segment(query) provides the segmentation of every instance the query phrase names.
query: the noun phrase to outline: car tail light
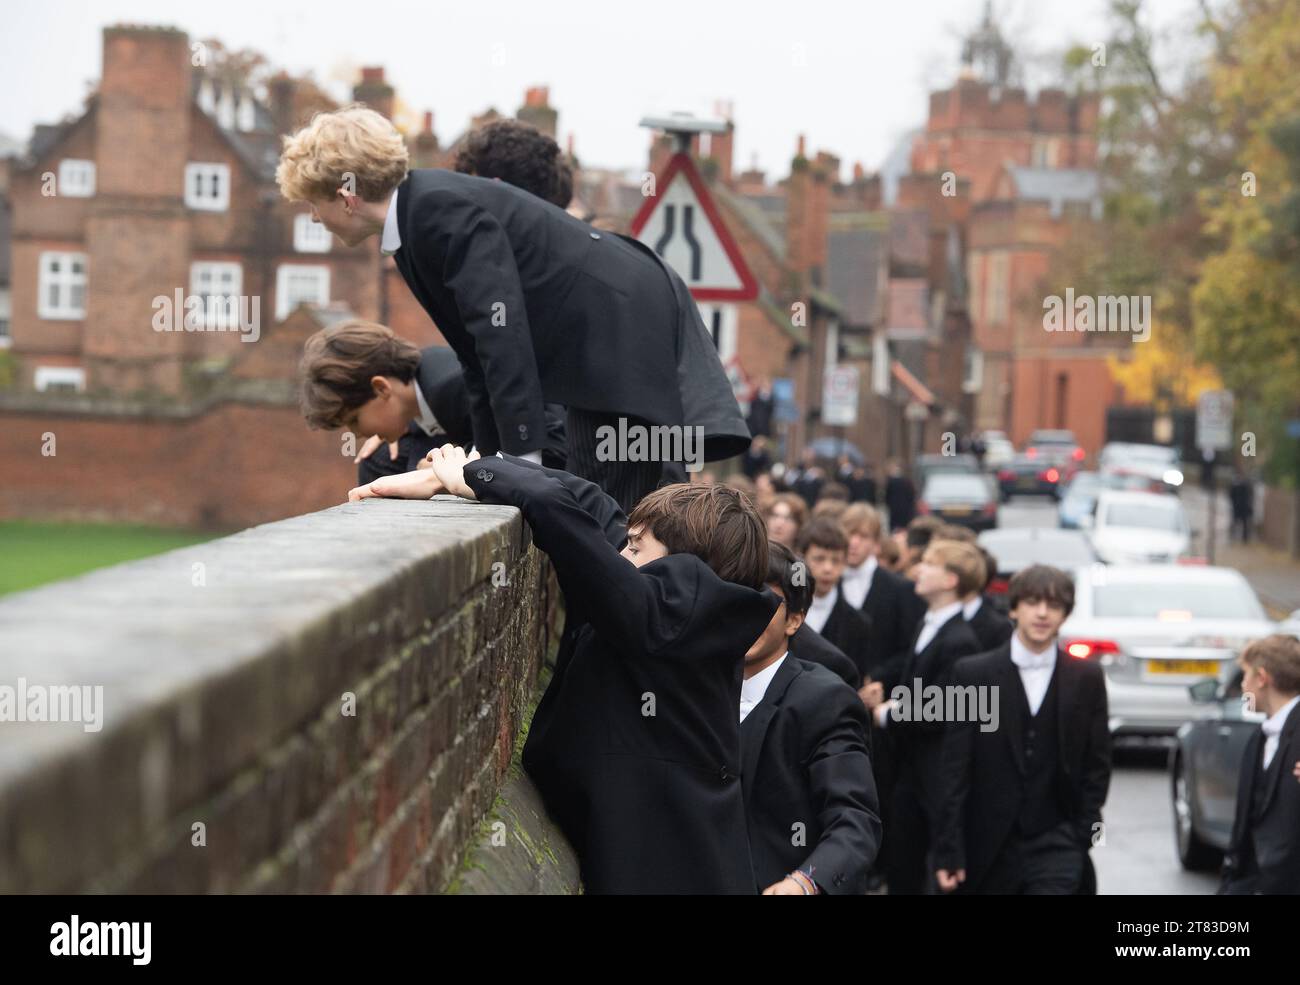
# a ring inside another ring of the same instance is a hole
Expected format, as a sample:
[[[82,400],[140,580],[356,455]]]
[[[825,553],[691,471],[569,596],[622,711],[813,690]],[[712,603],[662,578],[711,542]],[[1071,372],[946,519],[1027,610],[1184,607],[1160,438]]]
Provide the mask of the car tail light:
[[[999,481],[1013,481],[1016,476],[1014,471],[1009,469],[1002,469],[997,472]]]
[[[1207,558],[1203,556],[1197,556],[1183,555],[1176,558],[1176,563],[1181,565],[1204,566],[1208,564]]]
[[[1072,453],[1072,458],[1077,461],[1082,461],[1085,456],[1084,450],[1080,447],[1075,447]]]
[[[1055,483],[1059,481],[1060,475],[1059,471],[1055,468],[1048,468],[1039,474],[1039,478],[1048,482]]]
[[[919,500],[916,507],[918,515],[929,515],[932,511],[930,506],[926,501]]]
[[[1114,657],[1119,656],[1120,648],[1116,642],[1109,640],[1087,639],[1073,639],[1064,641],[1063,648],[1069,656],[1079,659],[1096,659],[1104,665],[1111,663]]]
[[[1009,579],[1001,577],[996,577],[989,582],[986,591],[987,593],[993,595],[1005,595],[1009,590]]]
[[[1026,449],[1025,454],[1027,458],[1035,458],[1038,452],[1037,448],[1031,446]]]
[[[996,515],[996,503],[990,502],[983,507],[982,512],[984,516],[992,516]]]

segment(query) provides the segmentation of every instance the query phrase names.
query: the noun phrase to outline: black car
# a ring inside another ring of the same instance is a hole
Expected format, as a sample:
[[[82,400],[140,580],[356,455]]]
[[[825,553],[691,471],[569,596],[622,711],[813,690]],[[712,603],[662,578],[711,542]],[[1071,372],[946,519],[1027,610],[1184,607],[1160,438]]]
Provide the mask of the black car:
[[[929,476],[917,504],[917,512],[921,515],[933,515],[946,522],[961,525],[976,531],[988,530],[997,526],[997,501],[985,478],[980,474],[940,473]]]
[[[1014,495],[1046,495],[1058,500],[1061,486],[1073,473],[1064,462],[1057,463],[1040,457],[1021,454],[997,471],[998,485],[1002,502],[1006,502]]]
[[[1176,850],[1183,868],[1193,871],[1213,871],[1220,866],[1230,841],[1235,814],[1237,790],[1247,743],[1265,716],[1248,710],[1242,698],[1242,673],[1238,667],[1225,684],[1210,677],[1189,687],[1194,702],[1207,707],[1207,716],[1185,723],[1179,728],[1170,755],[1170,768]]]

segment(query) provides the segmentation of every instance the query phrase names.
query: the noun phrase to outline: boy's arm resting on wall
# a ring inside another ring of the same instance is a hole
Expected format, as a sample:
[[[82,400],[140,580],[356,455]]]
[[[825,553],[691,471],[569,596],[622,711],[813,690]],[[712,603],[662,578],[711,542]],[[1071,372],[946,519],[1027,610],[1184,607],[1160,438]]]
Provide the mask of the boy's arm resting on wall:
[[[561,483],[573,496],[581,508],[594,518],[603,530],[606,541],[620,552],[626,543],[626,517],[618,503],[597,484],[560,469],[552,469],[511,455],[508,460],[528,469],[535,470]]]
[[[495,215],[457,194],[431,195],[417,222],[415,241],[431,246],[442,267],[434,273],[453,294],[465,329],[473,342],[480,372],[478,378],[467,366],[466,381],[474,408],[475,441],[485,440],[478,432],[493,417],[498,444],[478,446],[483,453],[501,450],[517,455],[542,449],[546,438],[544,401],[522,288],[511,243]]]
[[[592,501],[597,498],[578,484],[583,481],[552,470],[512,458],[492,457],[469,462],[464,468],[464,479],[480,502],[517,506],[528,523],[538,547],[551,558],[568,605],[581,611],[583,619],[609,642],[630,653],[644,653],[657,618],[655,580],[642,575],[611,542],[607,527],[584,507],[575,489]]]

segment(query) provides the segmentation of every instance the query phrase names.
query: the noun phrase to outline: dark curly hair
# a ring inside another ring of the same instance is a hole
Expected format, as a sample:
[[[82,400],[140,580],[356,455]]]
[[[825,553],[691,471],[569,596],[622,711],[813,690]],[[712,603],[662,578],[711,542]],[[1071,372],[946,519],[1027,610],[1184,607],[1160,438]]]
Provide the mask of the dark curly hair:
[[[567,207],[573,195],[573,174],[571,165],[564,158],[556,141],[528,124],[512,119],[502,119],[493,121],[469,133],[457,155],[455,163],[455,171],[487,178],[498,178],[562,208]]]

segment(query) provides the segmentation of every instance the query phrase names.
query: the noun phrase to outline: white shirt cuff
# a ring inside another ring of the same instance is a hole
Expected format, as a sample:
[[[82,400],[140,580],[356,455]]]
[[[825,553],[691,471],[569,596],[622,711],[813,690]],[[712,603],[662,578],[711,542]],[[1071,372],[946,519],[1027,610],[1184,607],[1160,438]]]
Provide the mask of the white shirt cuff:
[[[542,464],[542,455],[541,450],[536,450],[517,456],[527,461],[540,465]]]

